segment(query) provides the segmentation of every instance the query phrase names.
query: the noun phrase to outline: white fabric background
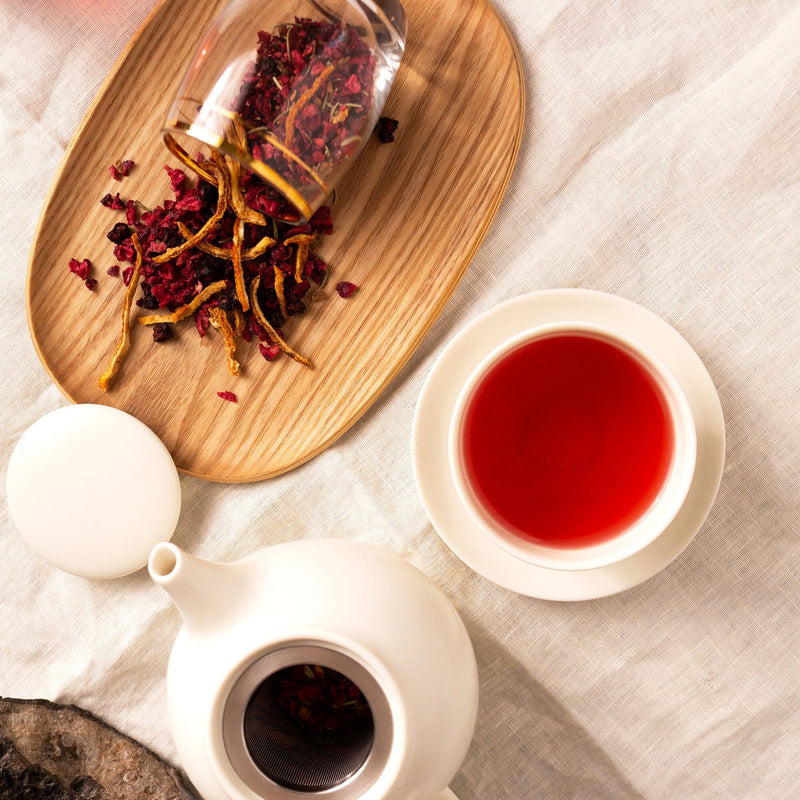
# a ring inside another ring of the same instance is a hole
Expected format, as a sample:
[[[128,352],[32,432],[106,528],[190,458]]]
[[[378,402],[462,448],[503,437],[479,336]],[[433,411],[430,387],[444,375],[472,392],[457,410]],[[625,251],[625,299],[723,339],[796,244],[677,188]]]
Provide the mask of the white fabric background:
[[[478,656],[482,694],[475,741],[453,785],[461,800],[659,800],[721,798],[786,800],[800,796],[799,614],[800,546],[798,527],[800,352],[800,4],[795,0],[615,0],[497,0],[524,58],[529,111],[519,161],[498,217],[463,281],[415,355],[362,421],[319,458],[284,476],[254,485],[223,486],[183,477],[183,510],[175,540],[199,556],[232,561],[267,544],[303,537],[337,536],[381,543],[401,554],[440,584],[464,616]],[[439,541],[414,488],[409,447],[411,422],[419,390],[439,351],[462,326],[498,302],[526,292],[555,287],[584,287],[618,294],[650,308],[677,328],[699,352],[719,390],[726,418],[728,449],[722,488],[708,520],[690,547],[668,568],[639,587],[606,599],[573,604],[538,601],[500,589],[469,570]],[[41,414],[66,403],[42,369],[28,336],[24,308],[25,270],[33,231],[55,169],[100,83],[153,0],[0,0],[0,269],[5,303],[0,319],[0,479],[19,434]],[[164,672],[180,615],[143,572],[112,582],[88,582],[54,570],[34,558],[14,531],[4,497],[0,506],[0,694],[78,703],[175,761],[164,712]]]

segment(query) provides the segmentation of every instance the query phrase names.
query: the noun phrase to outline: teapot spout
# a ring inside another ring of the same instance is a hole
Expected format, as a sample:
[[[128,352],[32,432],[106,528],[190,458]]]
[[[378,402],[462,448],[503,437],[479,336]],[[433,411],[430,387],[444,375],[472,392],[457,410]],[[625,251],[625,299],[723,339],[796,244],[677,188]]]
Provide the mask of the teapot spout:
[[[242,590],[241,579],[232,574],[233,565],[212,562],[201,559],[168,542],[161,542],[154,547],[149,557],[148,570],[151,578],[167,592],[177,606],[187,627],[194,629],[210,628],[223,621],[239,605],[237,598]]]

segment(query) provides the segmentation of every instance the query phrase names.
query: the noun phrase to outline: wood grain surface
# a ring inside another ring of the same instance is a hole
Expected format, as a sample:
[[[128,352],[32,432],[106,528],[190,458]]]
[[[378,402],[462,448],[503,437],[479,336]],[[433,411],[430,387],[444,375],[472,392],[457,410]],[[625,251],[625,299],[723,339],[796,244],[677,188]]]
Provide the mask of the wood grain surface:
[[[96,385],[116,346],[124,286],[104,273],[116,261],[105,234],[121,216],[98,204],[108,191],[139,199],[152,208],[171,194],[163,164],[178,165],[160,141],[160,127],[197,40],[226,0],[163,0],[131,41],[99,93],[66,154],[41,217],[30,258],[27,289],[28,318],[33,342],[45,367],[63,393],[73,402],[109,404],[131,413],[152,428],[169,449],[180,471],[211,480],[233,482],[261,480],[284,472],[315,456],[348,429],[371,405],[412,354],[454,290],[488,230],[510,178],[519,147],[524,117],[524,85],[515,45],[497,12],[484,0],[404,0],[409,23],[406,53],[383,113],[401,121],[394,143],[369,142],[337,191],[333,214],[335,230],[317,251],[329,263],[330,277],[302,315],[291,319],[283,330],[289,343],[315,362],[311,370],[283,357],[267,363],[254,346],[240,345],[241,375],[229,376],[221,336],[198,337],[190,319],[177,326],[175,340],[154,345],[150,331],[132,323],[130,351],[112,388],[104,393]],[[68,269],[69,258],[91,259],[99,285],[92,293]],[[126,157],[136,161],[134,172],[120,184],[110,179],[108,165]],[[361,287],[350,299],[341,299],[333,287],[343,279]],[[239,402],[225,402],[216,395],[223,390],[234,391]]]

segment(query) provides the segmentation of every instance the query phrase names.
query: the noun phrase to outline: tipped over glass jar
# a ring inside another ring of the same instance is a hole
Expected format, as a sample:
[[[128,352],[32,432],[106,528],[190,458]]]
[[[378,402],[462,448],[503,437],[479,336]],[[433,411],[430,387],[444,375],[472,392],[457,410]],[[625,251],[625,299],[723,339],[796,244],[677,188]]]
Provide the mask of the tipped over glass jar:
[[[232,0],[218,15],[203,38],[185,74],[163,128],[165,143],[180,160],[202,173],[202,162],[191,154],[192,144],[203,143],[228,157],[236,173],[231,183],[249,209],[289,222],[305,222],[323,204],[375,128],[401,60],[405,43],[406,18],[399,0]]]

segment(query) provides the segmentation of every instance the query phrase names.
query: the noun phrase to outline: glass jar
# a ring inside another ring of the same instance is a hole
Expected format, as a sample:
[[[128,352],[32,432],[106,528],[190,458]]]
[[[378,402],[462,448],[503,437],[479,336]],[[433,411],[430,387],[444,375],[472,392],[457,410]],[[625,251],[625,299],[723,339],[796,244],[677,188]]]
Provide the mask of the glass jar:
[[[206,33],[187,70],[163,128],[165,143],[176,156],[213,183],[213,175],[191,153],[191,143],[203,143],[229,158],[232,192],[240,192],[247,207],[267,216],[291,222],[305,222],[321,206],[368,139],[377,122],[401,60],[405,42],[406,18],[398,0],[232,0],[220,13]]]

